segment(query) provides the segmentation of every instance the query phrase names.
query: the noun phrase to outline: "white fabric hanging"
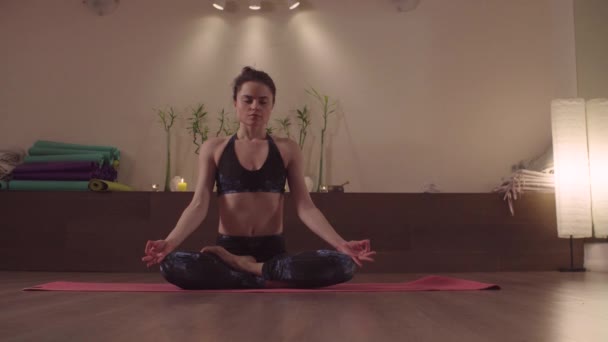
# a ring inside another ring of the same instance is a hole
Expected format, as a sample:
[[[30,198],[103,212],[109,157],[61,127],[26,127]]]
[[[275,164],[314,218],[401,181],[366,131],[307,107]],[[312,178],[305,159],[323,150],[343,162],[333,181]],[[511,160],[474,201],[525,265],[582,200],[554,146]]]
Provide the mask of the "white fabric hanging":
[[[0,180],[5,179],[9,176],[13,169],[18,165],[22,163],[25,155],[24,151],[16,149],[8,149],[6,150],[0,150]]]

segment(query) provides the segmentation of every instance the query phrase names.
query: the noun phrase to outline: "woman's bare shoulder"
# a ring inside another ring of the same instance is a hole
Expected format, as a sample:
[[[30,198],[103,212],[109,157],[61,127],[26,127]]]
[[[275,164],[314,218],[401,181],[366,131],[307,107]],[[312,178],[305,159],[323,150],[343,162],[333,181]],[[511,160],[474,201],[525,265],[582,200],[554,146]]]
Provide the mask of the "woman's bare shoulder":
[[[293,139],[285,137],[273,137],[273,139],[277,145],[278,146],[283,147],[287,149],[291,149],[298,146],[297,144]]]
[[[274,142],[277,146],[286,165],[289,165],[290,161],[294,159],[296,153],[299,153],[299,144],[292,139],[284,137],[273,137]]]
[[[206,155],[210,157],[212,155],[214,160],[217,161],[221,153],[229,140],[230,137],[211,137],[206,140],[202,146],[206,151]]]
[[[211,137],[206,140],[205,143],[209,145],[209,147],[213,147],[212,148],[221,146],[223,144],[227,143],[230,137],[222,136],[220,137]]]

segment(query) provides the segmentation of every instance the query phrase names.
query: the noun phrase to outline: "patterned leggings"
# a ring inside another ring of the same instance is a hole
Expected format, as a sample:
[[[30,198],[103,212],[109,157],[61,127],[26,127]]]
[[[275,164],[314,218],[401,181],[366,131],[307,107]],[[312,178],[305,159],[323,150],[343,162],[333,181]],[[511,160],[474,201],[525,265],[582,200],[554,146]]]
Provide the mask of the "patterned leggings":
[[[258,262],[263,262],[262,277],[249,273],[235,270],[214,254],[210,253],[176,251],[166,256],[160,265],[161,273],[168,282],[184,289],[241,289],[264,288],[267,280],[285,283],[294,288],[312,288],[328,286],[348,281],[353,277],[356,266],[350,257],[340,252],[329,250],[321,250],[304,252],[290,256],[286,253],[283,235],[257,236],[251,237],[220,235],[216,244],[223,247],[232,254],[253,256]]]

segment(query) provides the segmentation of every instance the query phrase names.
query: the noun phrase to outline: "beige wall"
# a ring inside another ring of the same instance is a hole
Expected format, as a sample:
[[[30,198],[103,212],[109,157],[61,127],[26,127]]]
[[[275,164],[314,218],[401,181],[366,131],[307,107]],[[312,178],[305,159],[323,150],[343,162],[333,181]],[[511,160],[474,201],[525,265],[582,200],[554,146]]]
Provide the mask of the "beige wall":
[[[594,98],[608,98],[608,1],[602,0],[576,0],[574,3],[575,23],[576,51],[578,87],[578,92],[579,96],[589,99]]]
[[[328,160],[329,183],[351,182],[347,191],[376,192],[420,192],[426,183],[434,182],[445,192],[488,192],[510,173],[511,164],[540,154],[550,142],[549,100],[577,95],[572,0],[424,0],[414,12],[398,13],[389,1],[349,0],[307,1],[308,6],[296,12],[287,12],[280,1],[271,2],[274,10],[255,14],[243,8],[221,14],[202,0],[124,0],[116,12],[103,18],[89,13],[79,1],[0,0],[0,147],[28,147],[37,139],[118,146],[124,153],[120,181],[148,190],[150,183],[162,183],[164,166],[164,136],[153,109],[170,105],[182,110],[201,101],[214,113],[223,107],[230,108],[230,83],[243,65],[254,65],[269,72],[279,87],[275,116],[293,115],[296,107],[315,104],[303,90],[311,85],[339,100],[340,112],[331,119]],[[174,140],[174,170],[192,183],[196,170],[196,158],[181,121]],[[307,173],[313,175],[318,158],[320,117],[317,109],[306,155],[309,162]]]

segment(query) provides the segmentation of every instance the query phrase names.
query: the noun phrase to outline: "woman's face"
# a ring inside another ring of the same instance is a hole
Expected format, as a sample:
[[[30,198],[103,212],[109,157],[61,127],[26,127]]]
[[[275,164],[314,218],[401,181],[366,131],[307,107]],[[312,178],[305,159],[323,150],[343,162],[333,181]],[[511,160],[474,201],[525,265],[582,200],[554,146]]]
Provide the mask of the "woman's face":
[[[251,81],[243,84],[237,94],[235,104],[236,116],[240,122],[247,126],[259,126],[266,127],[273,107],[273,98],[272,93],[268,86],[258,82]]]

